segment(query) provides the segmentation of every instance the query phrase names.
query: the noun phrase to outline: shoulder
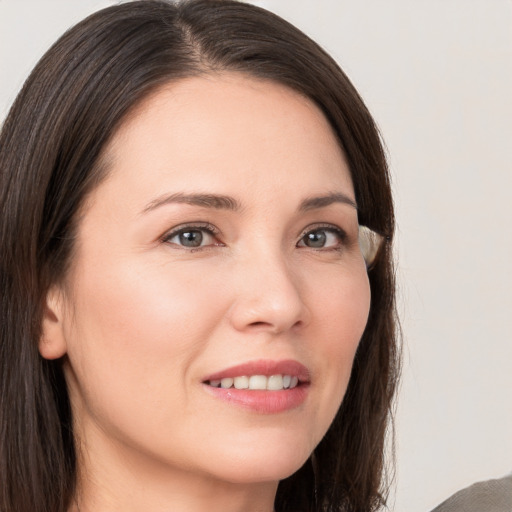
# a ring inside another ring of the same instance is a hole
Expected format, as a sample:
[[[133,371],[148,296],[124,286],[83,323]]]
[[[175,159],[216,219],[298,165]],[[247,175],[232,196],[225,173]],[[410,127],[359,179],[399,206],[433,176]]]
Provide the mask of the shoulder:
[[[431,512],[512,512],[512,473],[504,478],[485,481],[476,483],[456,493]]]

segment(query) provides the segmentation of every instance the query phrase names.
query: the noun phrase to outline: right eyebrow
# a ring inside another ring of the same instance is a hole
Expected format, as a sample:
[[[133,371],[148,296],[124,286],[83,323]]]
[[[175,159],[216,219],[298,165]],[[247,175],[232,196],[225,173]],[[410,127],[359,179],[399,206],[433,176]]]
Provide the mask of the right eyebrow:
[[[141,213],[144,214],[154,210],[164,205],[176,203],[186,204],[200,207],[216,209],[222,209],[234,211],[239,211],[241,207],[238,201],[232,197],[223,195],[194,193],[195,194],[176,193],[161,196],[148,203]]]

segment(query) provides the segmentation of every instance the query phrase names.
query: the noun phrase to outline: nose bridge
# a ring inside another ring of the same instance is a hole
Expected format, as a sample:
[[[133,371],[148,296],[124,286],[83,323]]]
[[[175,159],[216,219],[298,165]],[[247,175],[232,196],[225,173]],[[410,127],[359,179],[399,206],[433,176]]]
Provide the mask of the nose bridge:
[[[232,321],[237,329],[242,330],[249,328],[265,329],[274,333],[282,332],[297,325],[307,323],[308,311],[304,301],[302,285],[300,274],[293,269],[292,263],[278,243],[258,243],[252,245],[251,249],[244,254],[237,263],[236,299],[232,309]]]

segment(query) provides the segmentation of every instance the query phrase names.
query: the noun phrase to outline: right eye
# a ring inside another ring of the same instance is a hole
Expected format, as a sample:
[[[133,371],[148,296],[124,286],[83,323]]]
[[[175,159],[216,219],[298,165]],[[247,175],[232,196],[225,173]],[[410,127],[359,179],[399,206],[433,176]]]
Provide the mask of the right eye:
[[[216,234],[213,228],[209,226],[184,226],[173,230],[163,238],[163,242],[167,243],[188,249],[199,249],[210,246],[220,245],[216,240]]]

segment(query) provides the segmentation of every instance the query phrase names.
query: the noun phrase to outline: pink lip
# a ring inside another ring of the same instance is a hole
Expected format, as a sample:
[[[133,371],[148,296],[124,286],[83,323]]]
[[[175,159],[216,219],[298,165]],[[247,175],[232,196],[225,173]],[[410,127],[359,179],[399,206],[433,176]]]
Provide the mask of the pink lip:
[[[309,390],[310,377],[308,369],[304,365],[292,360],[277,361],[259,360],[231,367],[208,376],[203,382],[203,387],[205,391],[217,398],[232,405],[263,414],[274,414],[290,410],[298,407],[306,400]],[[299,380],[298,387],[276,391],[239,389],[233,388],[226,389],[213,387],[206,384],[211,380],[218,380],[240,376],[262,375],[269,376],[278,374],[296,376]]]
[[[293,360],[274,361],[270,360],[258,360],[234,366],[215,373],[208,376],[203,382],[214,380],[220,380],[223,378],[232,378],[240,376],[262,375],[266,376],[279,375],[284,375],[297,376],[300,382],[305,383],[309,382],[310,378],[308,369],[304,365]]]

